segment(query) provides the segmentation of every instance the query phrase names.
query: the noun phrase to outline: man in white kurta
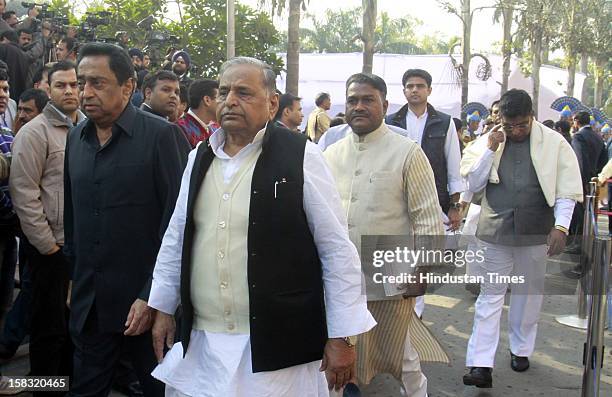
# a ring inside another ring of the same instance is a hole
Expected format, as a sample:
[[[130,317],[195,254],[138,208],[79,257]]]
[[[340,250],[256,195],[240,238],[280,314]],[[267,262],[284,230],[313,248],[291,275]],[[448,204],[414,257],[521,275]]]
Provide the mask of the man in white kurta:
[[[260,321],[265,312],[255,316],[249,303],[254,285],[250,285],[251,260],[255,253],[248,245],[253,236],[248,233],[252,220],[249,213],[254,194],[263,192],[251,191],[251,180],[262,160],[267,133],[289,137],[293,143],[297,135],[267,123],[274,115],[278,97],[273,89],[274,75],[266,64],[249,58],[236,58],[221,68],[218,114],[222,127],[212,135],[209,142],[214,158],[193,205],[195,228],[191,265],[191,300],[194,312],[194,320],[186,353],[181,343],[175,343],[152,375],[167,384],[167,394],[178,396],[254,396],[328,396],[328,384],[342,386],[351,379],[354,356],[349,342],[342,339],[369,331],[376,324],[366,307],[366,298],[362,291],[361,269],[357,252],[348,236],[346,222],[333,179],[318,148],[310,142],[306,143],[303,156],[303,189],[303,210],[320,260],[322,282],[325,293],[325,313],[328,339],[322,364],[320,359],[271,371],[255,371],[251,329],[254,321]],[[171,345],[173,338],[172,316],[180,303],[181,261],[190,183],[197,170],[194,166],[200,145],[189,157],[175,210],[164,238],[155,269],[149,305],[158,311],[153,333],[156,352],[161,357],[161,344]],[[273,185],[274,200],[285,194],[291,182],[283,179]],[[237,124],[247,130],[249,125],[261,125],[249,135],[236,135]],[[350,352],[343,356],[337,352],[344,350]],[[306,341],[294,340],[296,346]]]
[[[443,236],[444,232],[432,170],[427,158],[417,143],[390,130],[383,120],[387,107],[385,82],[378,76],[367,74],[355,74],[347,82],[346,117],[351,130],[350,134],[327,148],[325,156],[335,178],[348,222],[350,237],[362,255],[362,267],[366,280],[368,299],[368,306],[378,323],[377,328],[360,337],[357,345],[358,355],[358,380],[367,385],[376,373],[387,372],[402,380],[407,395],[413,397],[424,397],[427,392],[427,380],[420,368],[419,357],[412,345],[408,328],[410,321],[420,321],[414,317],[414,297],[403,298],[401,285],[377,284],[373,278],[373,266],[364,256],[362,241],[362,236],[406,236],[407,241],[417,236]],[[403,270],[410,272],[415,268]]]

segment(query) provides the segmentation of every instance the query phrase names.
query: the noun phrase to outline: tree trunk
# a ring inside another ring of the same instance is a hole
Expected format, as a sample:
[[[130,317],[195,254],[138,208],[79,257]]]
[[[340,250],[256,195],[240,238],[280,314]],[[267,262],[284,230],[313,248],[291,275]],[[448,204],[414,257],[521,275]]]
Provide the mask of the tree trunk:
[[[539,93],[540,85],[540,78],[539,74],[541,65],[542,47],[542,43],[543,35],[542,28],[538,26],[535,31],[534,38],[532,44],[532,51],[533,55],[532,66],[532,96],[534,111],[534,115],[537,120],[538,114]]]
[[[362,73],[372,73],[373,67],[373,60],[375,43],[374,42],[374,34],[376,26],[377,6],[377,0],[362,0],[362,6],[364,11],[363,18],[362,38],[363,44],[363,60]]]
[[[583,102],[587,99],[588,93],[588,88],[589,84],[592,79],[592,76],[589,76],[588,69],[588,55],[584,51],[581,55],[580,64],[580,72],[584,74],[586,77],[583,83],[582,88],[581,94],[579,99]]]
[[[542,43],[542,56],[541,63],[546,65],[549,61],[550,46],[550,42],[548,38],[543,38]]]
[[[462,0],[462,11],[461,11],[463,22],[463,31],[462,52],[463,56],[462,63],[463,70],[461,80],[461,119],[464,120],[465,116],[463,109],[468,102],[469,78],[469,69],[471,57],[470,45],[471,37],[471,23],[470,0]]]
[[[508,89],[508,83],[510,72],[510,66],[512,51],[512,43],[511,30],[513,17],[514,8],[508,7],[503,9],[503,32],[502,53],[503,57],[502,76],[502,81],[501,94],[503,95]]]
[[[288,36],[287,61],[287,79],[285,91],[297,96],[299,88],[299,63],[300,41],[299,33],[300,15],[300,9],[302,0],[290,0],[289,5]]]
[[[226,59],[234,58],[235,54],[235,0],[227,0],[226,4],[227,6],[227,36]]]
[[[588,54],[584,53],[581,53],[580,66],[580,72],[586,75],[588,75]]]
[[[567,67],[568,75],[566,95],[569,96],[574,96],[575,76],[576,72],[577,60],[576,54],[569,54],[568,57],[568,69]]]
[[[596,59],[595,75],[594,94],[594,107],[599,108],[603,107],[603,95],[605,72],[605,68],[607,60],[607,57],[600,57]]]

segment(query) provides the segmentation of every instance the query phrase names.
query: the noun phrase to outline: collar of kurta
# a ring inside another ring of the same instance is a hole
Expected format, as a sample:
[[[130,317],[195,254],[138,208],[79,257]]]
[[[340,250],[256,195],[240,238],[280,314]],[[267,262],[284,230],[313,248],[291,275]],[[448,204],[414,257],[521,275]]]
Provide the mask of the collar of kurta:
[[[231,158],[222,150],[226,140],[226,135],[225,131],[221,128],[220,128],[214,132],[209,139],[210,148],[217,157],[222,158]],[[253,141],[241,149],[235,156],[239,155],[243,150],[252,146],[258,146],[262,145],[267,128],[268,123],[257,133],[253,139]]]
[[[384,121],[378,128],[371,132],[367,134],[363,135],[359,135],[353,132],[352,136],[354,144],[359,144],[375,142],[388,132],[388,129]]]

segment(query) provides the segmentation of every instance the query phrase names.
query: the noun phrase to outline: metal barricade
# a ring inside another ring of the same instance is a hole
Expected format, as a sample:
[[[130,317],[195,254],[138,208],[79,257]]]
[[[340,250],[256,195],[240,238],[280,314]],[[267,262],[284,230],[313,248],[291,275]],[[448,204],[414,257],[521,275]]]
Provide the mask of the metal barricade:
[[[577,285],[576,293],[577,297],[577,314],[558,316],[554,319],[561,324],[575,328],[583,329],[587,329],[588,324],[587,315],[588,302],[589,298],[588,294],[592,277],[591,266],[591,262],[593,246],[593,238],[594,232],[597,228],[595,208],[597,208],[596,197],[596,193],[597,187],[596,182],[590,182],[589,187],[589,194],[585,196],[584,209],[583,231],[580,261],[580,269],[582,275]]]
[[[590,290],[591,299],[590,312],[588,321],[587,340],[584,346],[583,357],[584,370],[581,397],[599,397],[600,378],[604,357],[604,326],[606,315],[606,309],[608,285],[608,279],[610,264],[610,256],[612,244],[610,238],[611,237],[595,237],[593,249],[593,264],[592,290]]]

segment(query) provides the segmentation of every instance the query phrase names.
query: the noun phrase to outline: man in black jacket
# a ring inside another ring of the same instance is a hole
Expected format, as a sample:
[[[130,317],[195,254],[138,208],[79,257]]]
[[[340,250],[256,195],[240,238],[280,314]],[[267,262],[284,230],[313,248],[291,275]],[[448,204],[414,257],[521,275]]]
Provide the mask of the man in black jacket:
[[[190,154],[176,207],[158,255],[149,305],[157,310],[153,331],[156,354],[161,362],[165,344],[172,344],[175,327],[173,315],[180,299],[182,311],[180,341],[173,346],[153,375],[168,384],[168,395],[227,396],[299,396],[327,394],[327,385],[322,370],[326,370],[328,384],[339,389],[353,378],[355,336],[370,329],[374,324],[361,291],[361,270],[357,251],[349,239],[346,223],[335,184],[319,149],[302,135],[276,125],[272,120],[278,108],[274,73],[271,67],[256,59],[239,57],[225,62],[220,71],[217,116],[222,127]]]
[[[583,186],[584,194],[588,194],[589,183],[592,177],[596,177],[605,165],[608,159],[606,148],[602,137],[591,128],[590,123],[590,114],[584,110],[575,114],[573,118],[574,128],[578,131],[574,134],[571,144],[577,157],[580,168]],[[576,203],[572,220],[570,231],[574,236],[572,244],[567,247],[565,253],[578,254],[581,252],[583,228],[584,214],[585,209],[583,203]]]
[[[151,345],[150,329],[153,312],[147,305],[153,268],[162,237],[174,208],[182,173],[190,146],[179,127],[137,109],[130,104],[134,72],[131,60],[121,48],[110,44],[92,43],[82,47],[77,72],[82,106],[89,119],[70,132],[65,152],[65,249],[73,264],[70,330],[75,346],[73,383],[70,392],[71,396],[107,395],[110,390],[114,369],[123,349],[127,349],[146,396],[163,396],[163,385],[149,376],[156,362]]]

